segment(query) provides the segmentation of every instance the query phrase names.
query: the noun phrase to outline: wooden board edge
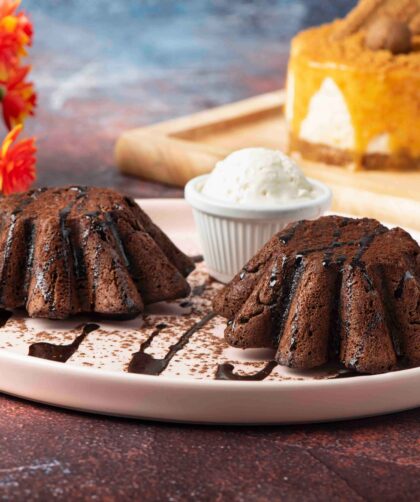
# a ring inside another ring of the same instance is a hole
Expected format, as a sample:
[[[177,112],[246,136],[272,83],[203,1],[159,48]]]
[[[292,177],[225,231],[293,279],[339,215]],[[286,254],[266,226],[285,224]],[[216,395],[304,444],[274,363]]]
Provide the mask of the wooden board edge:
[[[214,166],[217,161],[225,157],[230,152],[207,145],[170,137],[160,132],[145,130],[132,130],[122,134],[118,140],[115,149],[115,159],[121,171],[126,174],[139,176],[139,165],[144,178],[181,187],[193,177],[209,172]]]
[[[222,122],[239,122],[243,120],[247,117],[251,117],[262,113],[269,113],[274,110],[279,110],[284,106],[285,100],[285,90],[274,91],[213,108],[208,109],[189,115],[162,122],[141,128],[132,130],[137,132],[150,131],[158,132],[168,135],[177,136],[178,134],[187,135],[189,131],[217,126]]]
[[[363,217],[368,216],[375,219],[396,225],[400,225],[415,230],[420,230],[420,200],[406,199],[401,197],[384,194],[374,193],[367,191],[335,184],[328,183],[333,192],[333,200],[332,209],[338,212],[350,214],[359,217]]]

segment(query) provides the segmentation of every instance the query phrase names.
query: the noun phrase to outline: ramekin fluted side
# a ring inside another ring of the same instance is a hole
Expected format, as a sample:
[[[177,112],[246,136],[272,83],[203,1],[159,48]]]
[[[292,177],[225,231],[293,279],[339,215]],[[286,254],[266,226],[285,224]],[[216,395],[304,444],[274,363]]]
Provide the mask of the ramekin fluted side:
[[[276,233],[281,230],[287,225],[288,221],[284,222],[278,219],[274,221],[244,220],[225,218],[208,214],[199,210],[193,209],[193,213],[205,259],[207,268],[211,276],[222,282],[229,282],[254,254]]]

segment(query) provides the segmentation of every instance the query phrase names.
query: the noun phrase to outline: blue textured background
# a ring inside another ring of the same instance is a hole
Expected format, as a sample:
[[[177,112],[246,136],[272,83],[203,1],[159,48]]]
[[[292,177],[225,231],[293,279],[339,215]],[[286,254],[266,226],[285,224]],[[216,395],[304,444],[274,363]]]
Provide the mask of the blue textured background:
[[[162,194],[162,188],[123,177],[113,167],[112,151],[115,140],[121,131],[276,89],[283,85],[290,39],[295,33],[304,27],[328,21],[345,13],[355,4],[354,0],[317,1],[311,0],[243,1],[216,0],[186,1],[150,0],[23,0],[22,7],[28,11],[35,24],[35,43],[30,55],[34,67],[33,76],[39,92],[39,106],[37,118],[28,123],[28,131],[39,137],[39,185],[83,182],[114,186],[136,195]],[[177,194],[176,189],[163,190],[165,195]]]

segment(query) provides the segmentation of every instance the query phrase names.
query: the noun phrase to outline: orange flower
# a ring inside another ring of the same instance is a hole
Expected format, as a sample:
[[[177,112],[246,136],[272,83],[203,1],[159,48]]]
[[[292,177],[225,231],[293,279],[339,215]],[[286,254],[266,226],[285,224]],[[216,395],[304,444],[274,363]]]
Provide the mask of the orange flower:
[[[2,4],[0,6],[0,18],[2,18],[9,15],[13,15],[19,6],[21,2],[21,0],[2,0]]]
[[[26,47],[32,44],[33,29],[32,25],[26,15],[22,13],[16,14],[15,12],[21,1],[3,0],[3,4],[0,7],[0,78],[4,80],[9,69],[14,67],[18,64],[21,57],[26,55]]]
[[[18,125],[7,135],[2,145],[0,156],[0,190],[3,194],[7,195],[14,192],[24,191],[28,189],[31,184],[35,179],[35,158],[36,148],[34,138],[25,139],[15,144],[13,144],[24,126]]]
[[[0,100],[3,106],[3,115],[6,125],[10,130],[14,126],[23,122],[28,115],[33,115],[36,104],[36,95],[32,82],[26,82],[25,79],[31,68],[27,67],[17,68],[11,72],[7,81],[0,81]]]

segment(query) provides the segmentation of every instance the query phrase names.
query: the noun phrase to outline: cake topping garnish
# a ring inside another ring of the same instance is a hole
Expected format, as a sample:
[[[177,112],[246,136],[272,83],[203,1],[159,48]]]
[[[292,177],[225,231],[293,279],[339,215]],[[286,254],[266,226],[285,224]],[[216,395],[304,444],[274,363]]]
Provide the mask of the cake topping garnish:
[[[338,25],[334,35],[334,39],[341,39],[352,34],[365,29],[382,17],[388,17],[397,21],[407,24],[412,34],[420,33],[420,0],[360,0],[356,7],[350,11],[344,19]]]
[[[411,33],[407,24],[391,18],[389,17],[380,17],[369,26],[366,33],[365,43],[366,47],[372,50],[388,50],[394,54],[398,54],[410,52],[411,48]]]

